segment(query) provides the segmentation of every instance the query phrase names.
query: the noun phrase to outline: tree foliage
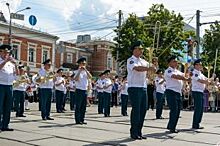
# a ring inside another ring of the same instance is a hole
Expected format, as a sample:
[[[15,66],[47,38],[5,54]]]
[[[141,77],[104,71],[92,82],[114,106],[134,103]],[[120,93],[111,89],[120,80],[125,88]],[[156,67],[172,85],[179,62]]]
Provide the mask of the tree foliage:
[[[216,23],[210,25],[210,29],[206,29],[205,32],[203,43],[203,52],[201,56],[203,61],[203,64],[206,66],[210,65],[214,67],[215,58],[216,50],[217,48],[218,50],[218,56],[219,56],[220,52],[220,24]],[[216,74],[220,75],[220,66],[219,61],[220,63],[220,57],[219,57],[217,57],[216,72]],[[213,70],[212,71],[213,73]]]
[[[121,28],[118,28],[114,31],[119,35],[113,39],[120,45],[113,49],[113,56],[116,57],[117,51],[118,49],[119,53],[119,62],[125,63],[128,57],[130,57],[131,53],[129,49],[132,44],[139,39],[143,41],[145,48],[152,47],[156,47],[156,40],[154,45],[153,43],[154,41],[155,25],[159,20],[160,24],[160,32],[158,48],[157,51],[155,48],[153,55],[154,57],[158,57],[159,61],[160,68],[166,68],[167,64],[167,58],[172,54],[174,54],[175,50],[182,50],[184,46],[183,47],[183,42],[188,36],[189,38],[189,33],[184,32],[183,28],[184,26],[183,17],[179,14],[175,14],[174,11],[170,11],[163,6],[163,4],[153,4],[146,16],[143,18],[138,17],[134,14],[130,14],[127,20],[123,24]],[[149,56],[148,50],[144,50],[144,57],[147,61]]]

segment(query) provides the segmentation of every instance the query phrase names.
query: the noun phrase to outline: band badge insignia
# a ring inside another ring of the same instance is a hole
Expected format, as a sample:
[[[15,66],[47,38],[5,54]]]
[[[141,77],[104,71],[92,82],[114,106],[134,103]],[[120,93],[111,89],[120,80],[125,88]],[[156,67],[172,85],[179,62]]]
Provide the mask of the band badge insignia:
[[[168,69],[168,73],[171,73],[173,71],[169,70]]]
[[[130,64],[133,64],[135,62],[132,60],[131,59]]]
[[[195,77],[198,77],[198,74],[195,74]]]

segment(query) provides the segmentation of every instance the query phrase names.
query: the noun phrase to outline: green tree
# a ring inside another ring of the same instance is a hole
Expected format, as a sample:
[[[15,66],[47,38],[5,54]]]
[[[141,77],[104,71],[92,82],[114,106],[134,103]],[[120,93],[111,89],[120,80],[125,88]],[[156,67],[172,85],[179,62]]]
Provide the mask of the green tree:
[[[156,47],[156,40],[153,46],[155,30],[155,25],[158,21],[160,24],[160,32],[158,48],[159,49],[155,50],[153,56],[159,57],[159,63],[160,67],[165,69],[167,65],[167,57],[176,52],[173,50],[182,50],[184,46],[183,43],[186,39],[189,33],[184,32],[183,28],[184,26],[183,17],[179,14],[175,14],[174,11],[170,11],[163,6],[163,4],[154,4],[149,10],[146,17],[142,19],[137,17],[135,14],[130,14],[129,17],[122,26],[121,29],[118,28],[114,31],[121,36],[114,37],[114,40],[120,45],[119,49],[118,47],[113,49],[113,54],[115,58],[117,50],[119,51],[119,61],[124,63],[131,54],[128,50],[132,43],[139,39],[143,41],[145,48],[152,47]],[[144,52],[144,56],[148,61],[149,54],[146,49]]]
[[[127,19],[125,23],[123,23],[121,29],[116,29],[115,32],[120,36],[115,37],[114,40],[115,41],[117,42],[116,48],[113,48],[113,55],[116,59],[117,54],[117,50],[119,51],[118,62],[120,62],[123,64],[125,63],[128,58],[132,54],[130,50],[131,45],[136,41],[140,39],[141,40],[142,40],[144,44],[148,42],[145,32],[143,31],[144,29],[144,23],[134,14],[130,14],[128,19]],[[118,45],[119,43],[120,45],[120,46]],[[146,44],[145,47],[147,46]]]
[[[203,37],[203,52],[201,56],[202,60],[203,60],[203,64],[206,66],[210,65],[214,67],[215,58],[216,50],[217,48],[218,50],[218,56],[219,56],[220,48],[220,24],[216,23],[210,25],[210,29],[206,29],[205,31],[205,35]],[[220,57],[218,57],[217,56],[216,73],[216,74],[220,75],[220,66],[219,61],[220,63]],[[213,71],[214,70],[210,71],[213,72]]]

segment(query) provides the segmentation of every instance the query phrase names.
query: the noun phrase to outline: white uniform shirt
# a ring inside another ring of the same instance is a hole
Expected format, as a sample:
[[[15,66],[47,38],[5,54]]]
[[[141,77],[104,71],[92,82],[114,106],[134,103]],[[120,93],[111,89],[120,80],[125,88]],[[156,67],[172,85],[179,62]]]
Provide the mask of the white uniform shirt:
[[[49,79],[46,83],[39,84],[41,85],[38,87],[42,88],[53,89],[54,83],[53,79]],[[47,74],[46,70],[43,68],[42,67],[39,71],[39,75],[43,77],[45,77]]]
[[[102,93],[104,89],[103,88],[104,83],[104,79],[98,79],[97,83],[96,81],[97,92],[101,92]],[[101,88],[103,89],[98,89],[98,87]]]
[[[74,79],[73,81],[72,79],[69,83],[70,90],[71,92],[75,92],[75,89],[72,89],[76,87]]]
[[[122,84],[122,88],[124,85],[124,89],[121,89],[121,94],[126,95],[128,95],[128,90],[127,92],[128,88],[128,82],[125,82],[123,86]]]
[[[128,83],[128,87],[146,87],[144,88],[148,87],[145,85],[147,85],[146,80],[146,73],[147,73],[146,71],[142,72],[138,72],[138,71],[132,69],[136,66],[140,66],[149,67],[149,63],[143,59],[139,58],[136,58],[134,55],[127,60],[127,65],[128,77],[127,75]]]
[[[157,92],[164,94],[165,88],[165,82],[164,82],[161,84],[159,84],[160,82],[164,80],[164,79],[157,76],[158,77],[155,77],[156,93]]]
[[[16,79],[15,72],[15,65],[9,61],[9,62],[6,63],[2,69],[0,69],[0,84],[3,85],[12,85],[14,80]],[[4,61],[0,56],[0,63],[1,65]]]
[[[178,80],[170,77],[174,74],[175,75],[183,75],[183,73],[176,69],[174,69],[170,67],[169,68],[165,70],[164,79],[165,77],[166,85],[166,89],[170,89],[171,90],[179,93],[182,94],[182,92],[183,82],[180,80]]]
[[[75,81],[76,87],[76,89],[85,90],[89,89],[88,88],[88,77],[86,71],[83,70],[83,72],[82,70],[79,76],[79,80],[77,81]],[[75,70],[77,71],[73,71],[75,72],[75,77],[77,75],[79,70]]]
[[[192,91],[203,92],[204,92],[205,88],[206,85],[199,82],[198,81],[199,79],[204,80],[208,79],[201,73],[202,72],[195,69],[193,70],[192,83]]]
[[[17,87],[12,88],[14,89],[12,90],[21,91],[26,91],[26,90],[29,85],[30,84],[24,83],[19,84]],[[16,76],[16,80],[19,80],[21,77],[22,76]]]
[[[31,83],[30,88],[31,86],[32,91],[37,91],[37,85],[35,83]]]
[[[109,86],[108,88],[104,89],[104,92],[111,93],[112,91],[112,84],[110,87],[109,85],[113,83],[112,82],[110,78],[105,78],[104,81],[104,86]]]
[[[55,89],[61,91],[65,91],[65,87],[66,88],[64,84],[65,84],[65,83],[65,79],[62,77],[58,77],[56,78],[55,87]],[[56,86],[56,84],[62,83],[60,82],[64,82],[64,83],[63,83],[58,86]]]

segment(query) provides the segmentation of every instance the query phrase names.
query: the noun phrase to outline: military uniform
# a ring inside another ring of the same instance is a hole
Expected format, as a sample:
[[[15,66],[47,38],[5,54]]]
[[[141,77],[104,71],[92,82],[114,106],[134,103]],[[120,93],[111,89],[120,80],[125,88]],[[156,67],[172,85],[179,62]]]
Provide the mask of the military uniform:
[[[104,99],[103,95],[103,91],[104,79],[99,78],[97,82],[96,83],[96,84],[98,95],[97,94],[98,99],[98,114],[103,114],[103,97]],[[102,75],[103,74],[99,75],[102,76]]]
[[[207,79],[201,72],[201,71],[195,69],[193,70],[192,83],[192,96],[194,99],[194,112],[193,119],[192,128],[198,129],[202,128],[200,126],[201,119],[202,121],[203,111],[203,106],[204,102],[203,97],[205,95],[203,95],[205,88],[205,84],[198,82],[198,80],[207,80]],[[195,63],[200,63],[200,61],[195,61]]]
[[[164,99],[165,83],[164,81],[163,83],[164,79],[158,76],[155,78],[156,92],[156,97],[157,101],[156,104],[156,119],[161,119],[163,118],[162,115]]]
[[[123,116],[127,116],[127,110],[128,96],[128,90],[127,92],[128,88],[128,84],[127,81],[123,83],[121,91],[121,113]]]
[[[136,139],[144,139],[146,138],[142,136],[142,132],[141,132],[143,125],[147,109],[146,110],[147,104],[147,88],[146,77],[147,79],[146,73],[148,72],[144,71],[142,72],[134,70],[134,67],[138,66],[145,67],[149,67],[149,63],[143,59],[141,58],[136,58],[134,55],[128,59],[127,62],[127,68],[128,76],[127,74],[128,86],[128,93],[130,100],[132,108],[131,113],[131,123],[130,134],[131,138]],[[131,48],[132,52],[136,47],[140,48],[141,47],[142,49],[140,42],[136,42]]]
[[[85,122],[84,121],[86,109],[87,99],[87,91],[89,83],[88,82],[88,76],[85,70],[81,70],[80,72],[80,67],[78,70],[74,71],[75,77],[79,74],[79,76],[78,80],[75,80],[76,89],[75,94],[76,103],[75,114],[75,120],[76,124],[88,124]],[[79,64],[87,60],[85,58],[81,58],[76,62]]]
[[[179,75],[183,76],[183,73],[178,70],[171,67],[167,67],[169,68],[165,71],[165,75],[164,75],[166,82],[166,89],[165,93],[166,95],[167,101],[170,111],[169,121],[167,127],[172,133],[176,133],[176,126],[179,118],[181,107],[181,98],[183,83],[181,80],[178,80],[171,77],[173,75]]]
[[[2,131],[13,131],[13,129],[10,129],[8,126],[10,121],[10,117],[13,100],[13,89],[12,85],[15,78],[15,65],[11,62],[10,61],[6,62],[5,59],[0,56],[0,65],[4,65],[2,66],[4,67],[0,68],[0,127]],[[1,45],[0,48],[1,51],[7,51],[9,52],[11,48],[9,45]]]
[[[43,120],[52,120],[54,119],[50,118],[51,102],[52,95],[52,91],[54,86],[54,80],[52,79],[47,80],[49,81],[44,82],[39,85],[40,91],[40,99],[41,107],[40,105],[41,111],[41,116]],[[41,68],[38,73],[40,76],[41,77],[46,77],[48,73],[44,68]],[[50,60],[49,59],[47,60],[43,63],[44,65],[49,64],[50,64]]]
[[[63,101],[65,88],[66,88],[64,84],[65,84],[65,81],[63,77],[61,76],[57,77],[56,76],[55,88],[56,104],[56,109],[58,113],[64,112],[63,111],[63,106],[62,108],[63,104]]]
[[[70,110],[75,110],[75,103],[76,105],[75,101],[76,103],[75,98],[75,81],[73,80],[71,80],[69,84],[70,98]]]
[[[13,94],[15,105],[14,103],[16,113],[16,117],[25,117],[24,114],[24,103],[26,92],[26,88],[27,90],[28,84],[26,83],[22,83],[20,84],[16,87],[13,88]],[[20,76],[26,76],[27,79],[27,75],[25,74],[23,75],[18,75],[16,79],[17,80],[18,80],[22,77]]]
[[[110,115],[110,103],[111,99],[112,87],[112,82],[110,78],[106,77],[104,80],[104,84],[103,99],[104,111],[104,115],[105,117],[109,117]],[[106,74],[110,73],[110,70],[107,70],[103,73]]]

